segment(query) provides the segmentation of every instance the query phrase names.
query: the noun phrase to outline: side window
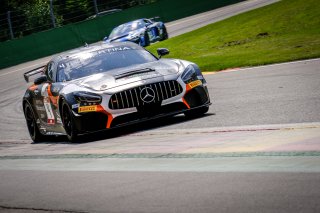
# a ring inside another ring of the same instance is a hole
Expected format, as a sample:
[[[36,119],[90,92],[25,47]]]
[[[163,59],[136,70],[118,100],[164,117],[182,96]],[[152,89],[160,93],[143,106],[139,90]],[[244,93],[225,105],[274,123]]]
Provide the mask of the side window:
[[[52,80],[53,82],[53,76],[54,62],[50,62],[47,66],[47,76],[51,82]]]

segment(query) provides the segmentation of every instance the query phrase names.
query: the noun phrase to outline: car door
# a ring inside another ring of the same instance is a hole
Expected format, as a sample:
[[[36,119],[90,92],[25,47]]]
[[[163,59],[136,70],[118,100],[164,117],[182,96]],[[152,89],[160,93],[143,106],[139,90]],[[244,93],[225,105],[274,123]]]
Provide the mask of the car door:
[[[45,68],[44,73],[47,77],[47,81],[35,86],[38,87],[34,91],[34,104],[36,111],[38,115],[39,121],[38,123],[40,131],[46,134],[50,134],[50,132],[61,132],[60,128],[57,129],[57,126],[61,126],[61,120],[60,115],[58,111],[58,98],[60,87],[53,82],[53,78],[55,66],[55,62],[50,61]]]

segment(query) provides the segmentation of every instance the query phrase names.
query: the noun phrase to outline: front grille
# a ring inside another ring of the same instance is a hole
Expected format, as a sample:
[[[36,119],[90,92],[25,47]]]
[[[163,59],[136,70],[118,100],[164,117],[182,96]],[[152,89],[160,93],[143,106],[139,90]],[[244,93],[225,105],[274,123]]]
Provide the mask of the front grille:
[[[169,81],[165,81],[146,85],[141,86],[123,91],[113,94],[109,102],[109,108],[112,109],[124,109],[128,108],[137,107],[153,103],[157,103],[175,96],[179,95],[183,90],[181,86],[177,81],[173,80]],[[153,90],[154,94],[150,95],[154,95],[154,99],[148,100],[146,102],[142,100],[141,95],[141,91],[145,88],[152,89],[151,94]]]

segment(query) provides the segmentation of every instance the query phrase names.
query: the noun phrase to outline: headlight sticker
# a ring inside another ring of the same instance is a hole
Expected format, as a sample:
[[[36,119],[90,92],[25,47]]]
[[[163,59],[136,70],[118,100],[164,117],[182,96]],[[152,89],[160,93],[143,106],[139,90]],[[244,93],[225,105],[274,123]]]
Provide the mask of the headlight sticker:
[[[89,112],[93,112],[97,111],[97,105],[94,105],[90,106],[83,106],[78,108],[78,113]]]
[[[200,85],[202,85],[202,84],[201,80],[197,80],[195,81],[194,81],[188,84],[188,85],[191,89]]]
[[[72,106],[72,110],[73,109],[79,108],[80,104],[73,104]]]

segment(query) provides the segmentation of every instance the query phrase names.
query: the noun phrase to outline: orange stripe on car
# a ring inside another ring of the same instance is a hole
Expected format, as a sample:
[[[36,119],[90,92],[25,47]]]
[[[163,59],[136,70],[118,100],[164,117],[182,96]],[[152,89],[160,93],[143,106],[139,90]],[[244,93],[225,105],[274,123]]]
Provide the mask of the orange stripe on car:
[[[49,84],[47,88],[48,95],[52,103],[57,107],[58,105],[57,104],[58,100],[58,96],[53,96],[52,92],[51,91],[51,84]]]
[[[183,103],[187,106],[188,109],[190,109],[190,107],[186,100],[183,98],[182,99]]]
[[[30,86],[29,89],[29,90],[33,91],[37,89],[38,87],[38,86],[34,84]]]
[[[100,105],[98,105],[97,108],[97,112],[101,112],[107,115],[108,116],[108,120],[106,126],[106,128],[110,128],[111,126],[111,125],[113,118],[112,114],[108,112]]]

